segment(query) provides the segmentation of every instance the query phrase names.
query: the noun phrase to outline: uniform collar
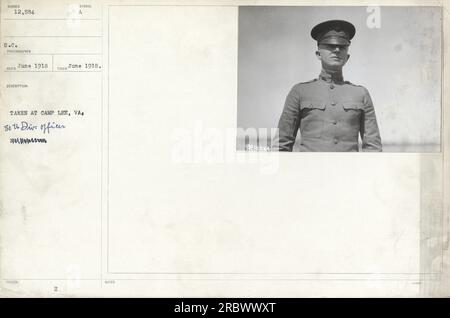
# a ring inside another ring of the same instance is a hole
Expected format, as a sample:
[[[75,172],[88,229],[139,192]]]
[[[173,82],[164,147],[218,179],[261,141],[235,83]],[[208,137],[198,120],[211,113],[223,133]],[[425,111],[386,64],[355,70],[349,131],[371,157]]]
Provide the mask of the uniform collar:
[[[342,71],[337,72],[333,73],[324,69],[322,69],[320,75],[319,73],[319,78],[327,82],[333,82],[337,83],[339,82],[343,82],[343,78]]]

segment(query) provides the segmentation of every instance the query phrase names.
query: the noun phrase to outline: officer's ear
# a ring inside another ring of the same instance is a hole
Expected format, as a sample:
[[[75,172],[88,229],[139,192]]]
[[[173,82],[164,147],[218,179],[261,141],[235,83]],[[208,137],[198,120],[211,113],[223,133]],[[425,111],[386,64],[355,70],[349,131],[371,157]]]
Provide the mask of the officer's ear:
[[[319,51],[318,49],[315,53],[318,60],[321,60],[321,56]]]
[[[350,55],[348,53],[347,56],[347,62],[350,58]]]

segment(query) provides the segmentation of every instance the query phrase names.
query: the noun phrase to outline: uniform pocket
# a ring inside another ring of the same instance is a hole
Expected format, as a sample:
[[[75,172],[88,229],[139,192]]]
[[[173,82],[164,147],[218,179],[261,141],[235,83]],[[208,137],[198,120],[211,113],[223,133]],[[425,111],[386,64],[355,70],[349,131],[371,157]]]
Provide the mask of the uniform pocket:
[[[300,101],[301,116],[300,127],[300,132],[302,137],[317,138],[321,137],[324,125],[326,103],[317,101]]]
[[[363,104],[359,102],[342,102],[342,103],[344,110],[349,111],[361,111],[363,108]]]
[[[326,105],[325,102],[306,101],[301,101],[300,104],[301,111],[302,110],[307,109],[311,109],[324,110]]]
[[[358,138],[358,133],[360,129],[360,125],[362,117],[363,111],[363,103],[359,102],[350,101],[348,102],[342,102],[342,106],[344,110],[341,118],[346,124],[348,130],[348,134],[354,138]]]

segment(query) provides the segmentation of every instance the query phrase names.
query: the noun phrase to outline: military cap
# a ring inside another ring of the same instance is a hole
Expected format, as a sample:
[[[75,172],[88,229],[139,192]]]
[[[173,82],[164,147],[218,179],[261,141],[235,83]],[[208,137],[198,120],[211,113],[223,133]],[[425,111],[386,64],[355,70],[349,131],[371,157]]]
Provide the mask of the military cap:
[[[318,24],[311,30],[311,34],[312,38],[316,40],[320,44],[350,45],[350,40],[354,37],[356,31],[354,25],[349,22],[342,20],[330,20]]]

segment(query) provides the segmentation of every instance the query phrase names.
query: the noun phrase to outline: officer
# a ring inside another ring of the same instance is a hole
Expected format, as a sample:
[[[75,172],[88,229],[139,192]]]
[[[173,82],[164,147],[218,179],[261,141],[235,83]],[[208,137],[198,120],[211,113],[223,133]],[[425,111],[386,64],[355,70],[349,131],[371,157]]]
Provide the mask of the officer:
[[[280,151],[292,151],[298,130],[300,129],[301,138],[300,151],[344,152],[359,151],[358,142],[358,135],[361,135],[362,151],[382,151],[382,145],[374,109],[368,90],[362,86],[353,84],[343,79],[342,70],[349,58],[348,49],[351,40],[355,34],[355,28],[351,23],[341,20],[331,20],[316,25],[311,31],[311,36],[318,42],[317,58],[321,61],[322,69],[318,78],[308,82],[296,84],[288,94],[279,122],[279,134],[274,146]]]

